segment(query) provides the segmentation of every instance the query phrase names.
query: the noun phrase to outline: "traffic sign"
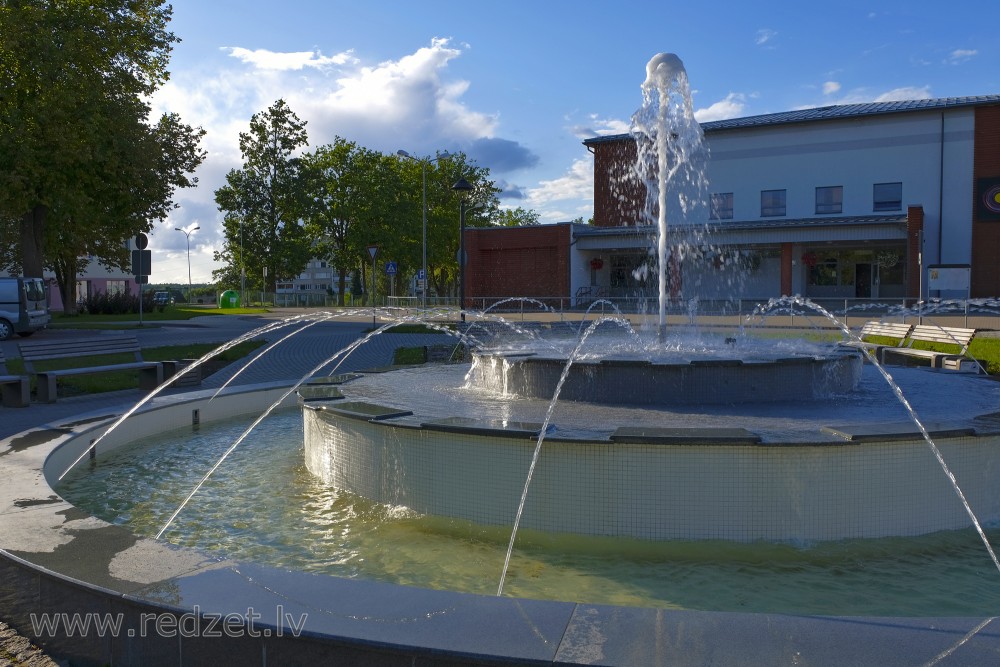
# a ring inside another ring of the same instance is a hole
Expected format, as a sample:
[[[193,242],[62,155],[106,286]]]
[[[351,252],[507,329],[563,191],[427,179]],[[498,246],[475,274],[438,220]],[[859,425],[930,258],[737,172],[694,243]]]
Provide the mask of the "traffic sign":
[[[147,276],[151,274],[151,250],[132,250],[132,273],[136,276]]]
[[[391,262],[386,262],[385,267],[385,271],[387,275],[395,275],[397,272],[397,262],[393,261],[389,261]]]
[[[378,245],[371,245],[366,247],[371,259],[374,261],[378,253],[379,249]]]
[[[426,279],[426,275],[424,269],[419,269],[417,273],[417,279],[422,281]]]

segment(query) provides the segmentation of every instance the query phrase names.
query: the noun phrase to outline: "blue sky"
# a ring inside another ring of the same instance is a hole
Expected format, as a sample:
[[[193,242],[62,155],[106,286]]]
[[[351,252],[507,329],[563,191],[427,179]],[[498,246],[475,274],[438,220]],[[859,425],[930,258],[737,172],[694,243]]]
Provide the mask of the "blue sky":
[[[212,252],[221,245],[221,217],[212,198],[228,170],[242,166],[237,134],[248,129],[250,117],[282,97],[306,124],[311,150],[340,136],[390,154],[401,148],[419,156],[460,149],[485,168],[505,191],[501,204],[535,209],[544,224],[592,216],[592,162],[581,142],[587,137],[627,132],[630,117],[640,104],[646,62],[659,51],[679,54],[688,72],[697,119],[704,121],[844,103],[1000,93],[1000,41],[982,1],[834,3],[778,2],[655,3],[630,0],[614,2],[544,0],[479,3],[443,1],[172,0],[174,16],[169,28],[182,40],[171,55],[171,80],[154,98],[154,112],[173,111],[208,132],[203,143],[210,155],[199,171],[200,187],[179,193],[180,209],[155,227],[150,246],[154,251],[152,282],[187,282],[186,237],[173,228],[201,227],[190,236],[193,281],[210,281]]]

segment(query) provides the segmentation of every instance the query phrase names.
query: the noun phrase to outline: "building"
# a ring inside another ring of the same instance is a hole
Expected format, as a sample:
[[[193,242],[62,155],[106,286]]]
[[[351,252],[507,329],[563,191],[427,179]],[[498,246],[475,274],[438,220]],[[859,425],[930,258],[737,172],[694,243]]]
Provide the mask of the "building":
[[[296,278],[286,281],[280,281],[275,284],[275,304],[281,306],[326,306],[330,296],[335,296],[339,291],[339,275],[334,267],[326,260],[314,258],[308,261],[306,266]]]
[[[816,300],[892,300],[937,297],[988,297],[1000,293],[1000,95],[832,106],[705,123],[701,125],[710,156],[707,165],[708,192],[704,204],[685,219],[669,221],[672,253],[668,274],[669,293],[675,299],[759,299],[798,294]],[[543,232],[533,228],[466,231],[469,259],[467,296],[481,298],[518,292],[525,296],[566,297],[578,305],[596,297],[647,299],[658,290],[650,252],[654,230],[644,220],[645,187],[629,175],[636,158],[635,141],[628,134],[590,138],[583,143],[594,155],[594,225],[564,224]]]

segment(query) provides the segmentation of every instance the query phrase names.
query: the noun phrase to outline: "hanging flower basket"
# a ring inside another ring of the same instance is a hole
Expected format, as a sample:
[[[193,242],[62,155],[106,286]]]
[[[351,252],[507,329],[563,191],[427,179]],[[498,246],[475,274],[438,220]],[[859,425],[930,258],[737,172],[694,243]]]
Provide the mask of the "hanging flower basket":
[[[804,265],[811,267],[815,266],[818,262],[818,258],[816,254],[812,252],[807,252],[802,255],[801,259]]]
[[[591,269],[596,270],[600,270],[604,264],[603,259],[599,258],[595,258],[590,260],[590,265]]]

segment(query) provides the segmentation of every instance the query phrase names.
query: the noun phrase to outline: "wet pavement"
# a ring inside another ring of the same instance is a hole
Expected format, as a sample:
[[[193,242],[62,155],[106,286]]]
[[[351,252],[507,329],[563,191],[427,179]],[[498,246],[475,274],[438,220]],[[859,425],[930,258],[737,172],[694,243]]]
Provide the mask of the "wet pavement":
[[[52,329],[36,333],[29,340],[55,339],[74,340],[96,336],[135,335],[143,348],[196,343],[224,344],[265,326],[288,322],[286,326],[256,336],[274,345],[258,357],[233,380],[237,384],[251,384],[281,380],[296,381],[309,374],[327,374],[391,364],[395,348],[448,342],[449,336],[441,334],[380,334],[348,355],[337,370],[333,370],[336,361],[324,366],[322,362],[336,355],[364,335],[373,326],[370,317],[345,318],[321,322],[309,319],[309,311],[289,311],[259,316],[204,316],[185,321],[158,322],[142,328],[123,330],[71,329]],[[32,402],[28,408],[0,408],[0,439],[28,429],[84,413],[134,404],[147,394],[136,389],[98,394],[62,398],[51,404]],[[201,388],[221,387],[244,365],[236,361],[216,374],[203,379]],[[20,356],[17,345],[22,339],[16,337],[0,343],[7,359]]]

